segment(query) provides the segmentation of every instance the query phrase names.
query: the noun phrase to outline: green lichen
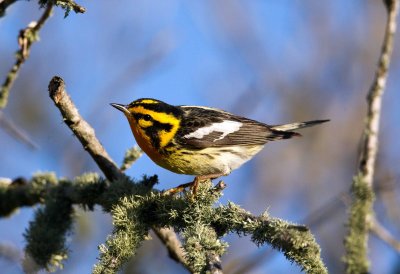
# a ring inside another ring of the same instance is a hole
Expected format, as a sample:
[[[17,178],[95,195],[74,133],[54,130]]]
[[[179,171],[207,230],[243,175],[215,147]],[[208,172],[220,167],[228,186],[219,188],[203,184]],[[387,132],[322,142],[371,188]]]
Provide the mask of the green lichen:
[[[363,181],[361,175],[358,175],[353,178],[353,182],[351,192],[353,197],[353,201],[350,209],[348,227],[348,234],[345,240],[346,255],[343,260],[346,264],[346,274],[369,273],[369,261],[367,251],[369,229],[368,216],[373,214],[373,210],[374,194],[372,188]]]

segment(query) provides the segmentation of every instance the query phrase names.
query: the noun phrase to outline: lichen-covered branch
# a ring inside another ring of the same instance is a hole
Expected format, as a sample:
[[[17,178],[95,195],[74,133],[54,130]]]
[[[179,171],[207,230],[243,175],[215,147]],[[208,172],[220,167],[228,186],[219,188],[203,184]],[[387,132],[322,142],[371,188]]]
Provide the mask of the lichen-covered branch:
[[[139,158],[140,158],[143,153],[139,147],[137,146],[135,146],[127,150],[124,156],[122,164],[120,168],[121,171],[124,171],[130,168],[131,165]]]
[[[394,36],[396,29],[396,22],[399,6],[399,0],[384,0],[388,13],[384,39],[383,41],[381,53],[373,83],[367,97],[367,102],[368,108],[364,130],[362,138],[361,150],[357,174],[353,180],[351,191],[353,197],[348,224],[348,234],[345,240],[346,255],[345,260],[347,273],[368,273],[369,265],[369,261],[367,255],[367,249],[370,220],[373,214],[373,202],[374,198],[373,187],[373,180],[376,157],[378,149],[378,141],[379,123],[382,105],[382,96],[385,88],[388,75],[388,70],[392,54]]]
[[[125,176],[112,160],[95,135],[94,130],[80,115],[77,109],[68,95],[66,91],[64,82],[61,78],[56,76],[49,82],[49,92],[50,96],[60,111],[67,126],[72,130],[83,146],[89,153],[108,179],[112,181],[112,180],[124,178]],[[174,260],[186,267],[187,265],[185,260],[181,255],[181,248],[180,241],[175,234],[175,238],[167,229],[160,228],[153,228],[162,240]],[[137,149],[134,150],[125,154],[124,165],[129,166],[135,160],[133,159],[140,156]],[[156,182],[153,181],[149,185],[151,189]]]
[[[54,5],[59,6],[65,10],[65,16],[68,16],[69,12],[72,10],[76,13],[82,13],[86,12],[86,9],[75,2],[71,0],[39,0],[40,7],[46,7],[44,6]],[[17,1],[15,0],[4,0],[0,2],[0,17],[4,17],[7,8],[11,5]]]
[[[85,13],[86,11],[86,9],[82,6],[78,4],[74,1],[70,0],[51,0],[47,1],[45,0],[41,0],[39,1],[44,3],[46,2],[48,3],[54,1],[55,3],[55,5],[59,6],[65,10],[65,16],[66,18],[69,14],[69,13],[71,10],[75,12],[76,13]]]
[[[208,271],[215,273],[221,273],[219,261],[220,256],[228,246],[220,239],[228,233],[236,233],[240,235],[252,235],[252,241],[258,245],[270,244],[274,248],[284,253],[287,258],[297,264],[308,273],[326,273],[326,269],[320,257],[319,248],[307,227],[295,225],[267,215],[257,217],[231,203],[225,206],[215,206],[215,202],[219,199],[219,190],[211,187],[211,184],[202,184],[198,191],[198,199],[193,200],[185,196],[179,197],[165,195],[150,189],[154,178],[146,177],[137,183],[125,178],[119,179],[108,187],[107,183],[95,174],[89,173],[70,181],[63,179],[58,179],[52,174],[38,174],[31,179],[22,183],[6,184],[0,184],[0,212],[3,217],[18,207],[23,205],[21,197],[30,201],[31,205],[38,203],[51,203],[56,196],[70,204],[78,205],[92,210],[95,205],[99,205],[113,216],[114,231],[105,244],[100,247],[101,259],[94,272],[99,273],[114,273],[132,256],[151,228],[173,227],[177,231],[181,232],[184,240],[186,267],[191,273],[204,273]],[[56,259],[62,257],[65,246],[61,245],[62,240],[69,227],[65,225],[60,228],[58,222],[40,223],[29,228],[27,235],[30,245],[30,251],[35,259],[39,256],[39,261],[47,266],[52,266],[51,262],[61,264]],[[36,254],[36,251],[41,250],[40,241],[35,240],[48,231],[59,231],[59,240],[52,250],[58,250],[59,256],[51,256],[49,252]],[[7,207],[3,210],[2,206],[13,204],[13,208]]]
[[[313,236],[307,227],[292,224],[286,221],[268,216],[265,212],[262,216],[256,217],[232,203],[230,203],[226,206],[222,207],[216,209],[214,220],[213,224],[217,232],[221,233],[234,232],[244,235],[252,235],[252,241],[259,245],[269,244],[274,248],[284,253],[287,259],[299,265],[301,269],[309,273],[327,273],[327,270],[320,256],[320,249]]]
[[[7,104],[10,91],[21,67],[24,62],[26,61],[29,56],[31,47],[34,42],[38,41],[39,37],[39,31],[50,16],[51,16],[53,5],[51,3],[46,6],[45,10],[40,18],[37,22],[31,22],[25,29],[20,31],[18,38],[19,49],[16,54],[16,59],[15,63],[7,75],[5,80],[0,89],[0,109],[4,108]]]
[[[66,242],[67,233],[69,232],[72,227],[73,220],[72,218],[73,212],[72,203],[63,192],[64,188],[54,188],[55,191],[51,194],[45,202],[45,206],[36,210],[34,221],[30,222],[29,227],[24,234],[27,244],[25,249],[27,254],[34,255],[34,259],[36,264],[50,271],[63,267],[63,262],[67,257],[67,252],[68,250]]]

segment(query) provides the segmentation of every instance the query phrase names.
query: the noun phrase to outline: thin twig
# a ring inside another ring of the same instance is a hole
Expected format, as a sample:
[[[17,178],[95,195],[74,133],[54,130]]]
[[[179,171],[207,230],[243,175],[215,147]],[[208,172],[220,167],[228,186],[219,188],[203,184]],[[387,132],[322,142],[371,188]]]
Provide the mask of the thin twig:
[[[11,5],[17,1],[15,0],[2,0],[4,1],[0,2],[0,17],[3,17],[5,14],[6,9]]]
[[[64,7],[67,7],[71,9],[76,13],[85,13],[86,11],[86,9],[82,6],[81,6],[75,2],[71,0],[59,0],[58,2],[57,0],[57,5]]]
[[[211,252],[208,252],[206,258],[207,256],[207,260],[206,273],[215,274],[223,274],[222,267],[221,259],[219,258],[221,257],[216,254]]]
[[[56,76],[49,82],[49,95],[62,114],[65,124],[70,128],[81,143],[85,150],[87,150],[107,178],[111,181],[120,178],[124,176],[122,172],[118,168],[96,137],[94,130],[80,115],[77,109],[66,91],[64,82],[62,78]]]
[[[374,80],[367,97],[368,110],[367,115],[367,120],[365,126],[363,137],[362,148],[360,154],[358,171],[362,175],[363,179],[368,186],[372,187],[373,183],[374,168],[378,149],[378,140],[379,124],[381,113],[382,99],[388,76],[388,71],[391,59],[393,48],[394,36],[396,29],[396,20],[399,4],[399,0],[392,0],[394,3],[392,7],[389,11],[380,59],[379,62]]]
[[[49,84],[49,93],[51,98],[59,109],[67,126],[74,132],[75,136],[79,139],[85,150],[87,150],[108,179],[111,180],[125,176],[123,172],[121,172],[96,137],[94,130],[80,115],[77,109],[65,89],[65,84],[62,78],[56,76],[52,78]],[[175,233],[173,235],[170,230],[153,228],[154,231],[163,242],[172,258],[187,268],[187,264],[182,255],[182,250],[180,242]]]
[[[371,218],[370,225],[370,230],[379,238],[390,246],[399,253],[400,253],[400,242],[374,217],[375,218]]]
[[[377,152],[378,150],[378,140],[379,124],[382,106],[382,98],[386,84],[388,75],[388,70],[392,54],[396,22],[399,6],[399,0],[385,0],[383,1],[387,8],[388,15],[381,52],[374,80],[367,97],[368,112],[367,110],[365,127],[363,132],[361,149],[357,174],[354,179],[351,190],[353,197],[348,225],[349,229],[348,235],[345,240],[346,254],[346,273],[367,273],[369,268],[369,261],[367,257],[367,252],[369,224],[373,214],[373,202],[374,198],[373,185],[373,179]]]
[[[4,116],[4,115],[0,110],[0,125],[3,129],[9,133],[9,135],[20,141],[25,144],[30,148],[33,149],[37,149],[38,145],[22,130],[12,121]]]
[[[49,3],[46,7],[42,15],[37,22],[32,22],[23,30],[21,30],[18,39],[18,43],[20,48],[16,54],[16,62],[10,70],[0,90],[0,109],[4,108],[7,104],[10,91],[15,81],[22,64],[26,61],[29,56],[31,47],[33,43],[38,40],[38,33],[52,13],[53,4]]]
[[[236,274],[248,273],[252,273],[253,270],[258,267],[262,264],[265,264],[268,260],[272,258],[273,250],[268,247],[264,247],[264,250],[259,251],[243,256],[234,259],[230,262],[224,268],[227,273]]]
[[[176,234],[172,228],[165,228],[159,229],[153,228],[153,230],[157,236],[166,247],[167,247],[170,258],[171,258],[177,262],[182,264],[190,273],[194,272],[191,268],[187,263],[185,256],[185,253],[181,243],[177,237]]]
[[[23,256],[21,250],[19,250],[16,246],[3,243],[0,243],[0,258],[6,259],[7,260],[17,265],[19,265],[20,262]]]

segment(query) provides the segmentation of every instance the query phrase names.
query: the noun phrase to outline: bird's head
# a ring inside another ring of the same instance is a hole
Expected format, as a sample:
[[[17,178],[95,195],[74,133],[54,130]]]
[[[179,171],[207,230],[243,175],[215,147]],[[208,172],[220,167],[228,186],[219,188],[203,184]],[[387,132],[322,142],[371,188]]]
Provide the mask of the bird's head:
[[[127,105],[111,103],[112,106],[124,113],[128,120],[132,131],[139,145],[143,150],[147,150],[142,146],[148,146],[150,145],[154,148],[159,149],[164,147],[172,140],[179,128],[181,119],[183,112],[179,107],[176,107],[155,99],[143,98],[134,101]]]

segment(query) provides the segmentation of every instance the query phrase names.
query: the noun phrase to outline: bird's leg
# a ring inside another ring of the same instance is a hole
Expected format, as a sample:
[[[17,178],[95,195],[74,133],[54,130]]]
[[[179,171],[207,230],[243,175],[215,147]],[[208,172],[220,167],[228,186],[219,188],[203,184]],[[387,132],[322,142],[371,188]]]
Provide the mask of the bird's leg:
[[[195,196],[197,192],[198,187],[200,182],[204,181],[208,179],[212,180],[222,176],[227,175],[223,173],[219,173],[217,174],[213,174],[197,176],[195,178],[191,185],[191,188],[193,196]]]
[[[193,182],[188,182],[190,183],[185,183],[178,186],[164,191],[163,194],[164,195],[173,195],[177,193],[181,192],[186,188],[192,186]]]
[[[177,193],[182,192],[185,188],[190,187],[194,196],[196,195],[199,183],[202,181],[209,179],[214,179],[225,175],[227,175],[223,173],[219,173],[217,174],[212,174],[206,175],[196,176],[193,181],[188,183],[182,184],[178,186],[167,190],[162,193],[165,195],[173,195]]]

